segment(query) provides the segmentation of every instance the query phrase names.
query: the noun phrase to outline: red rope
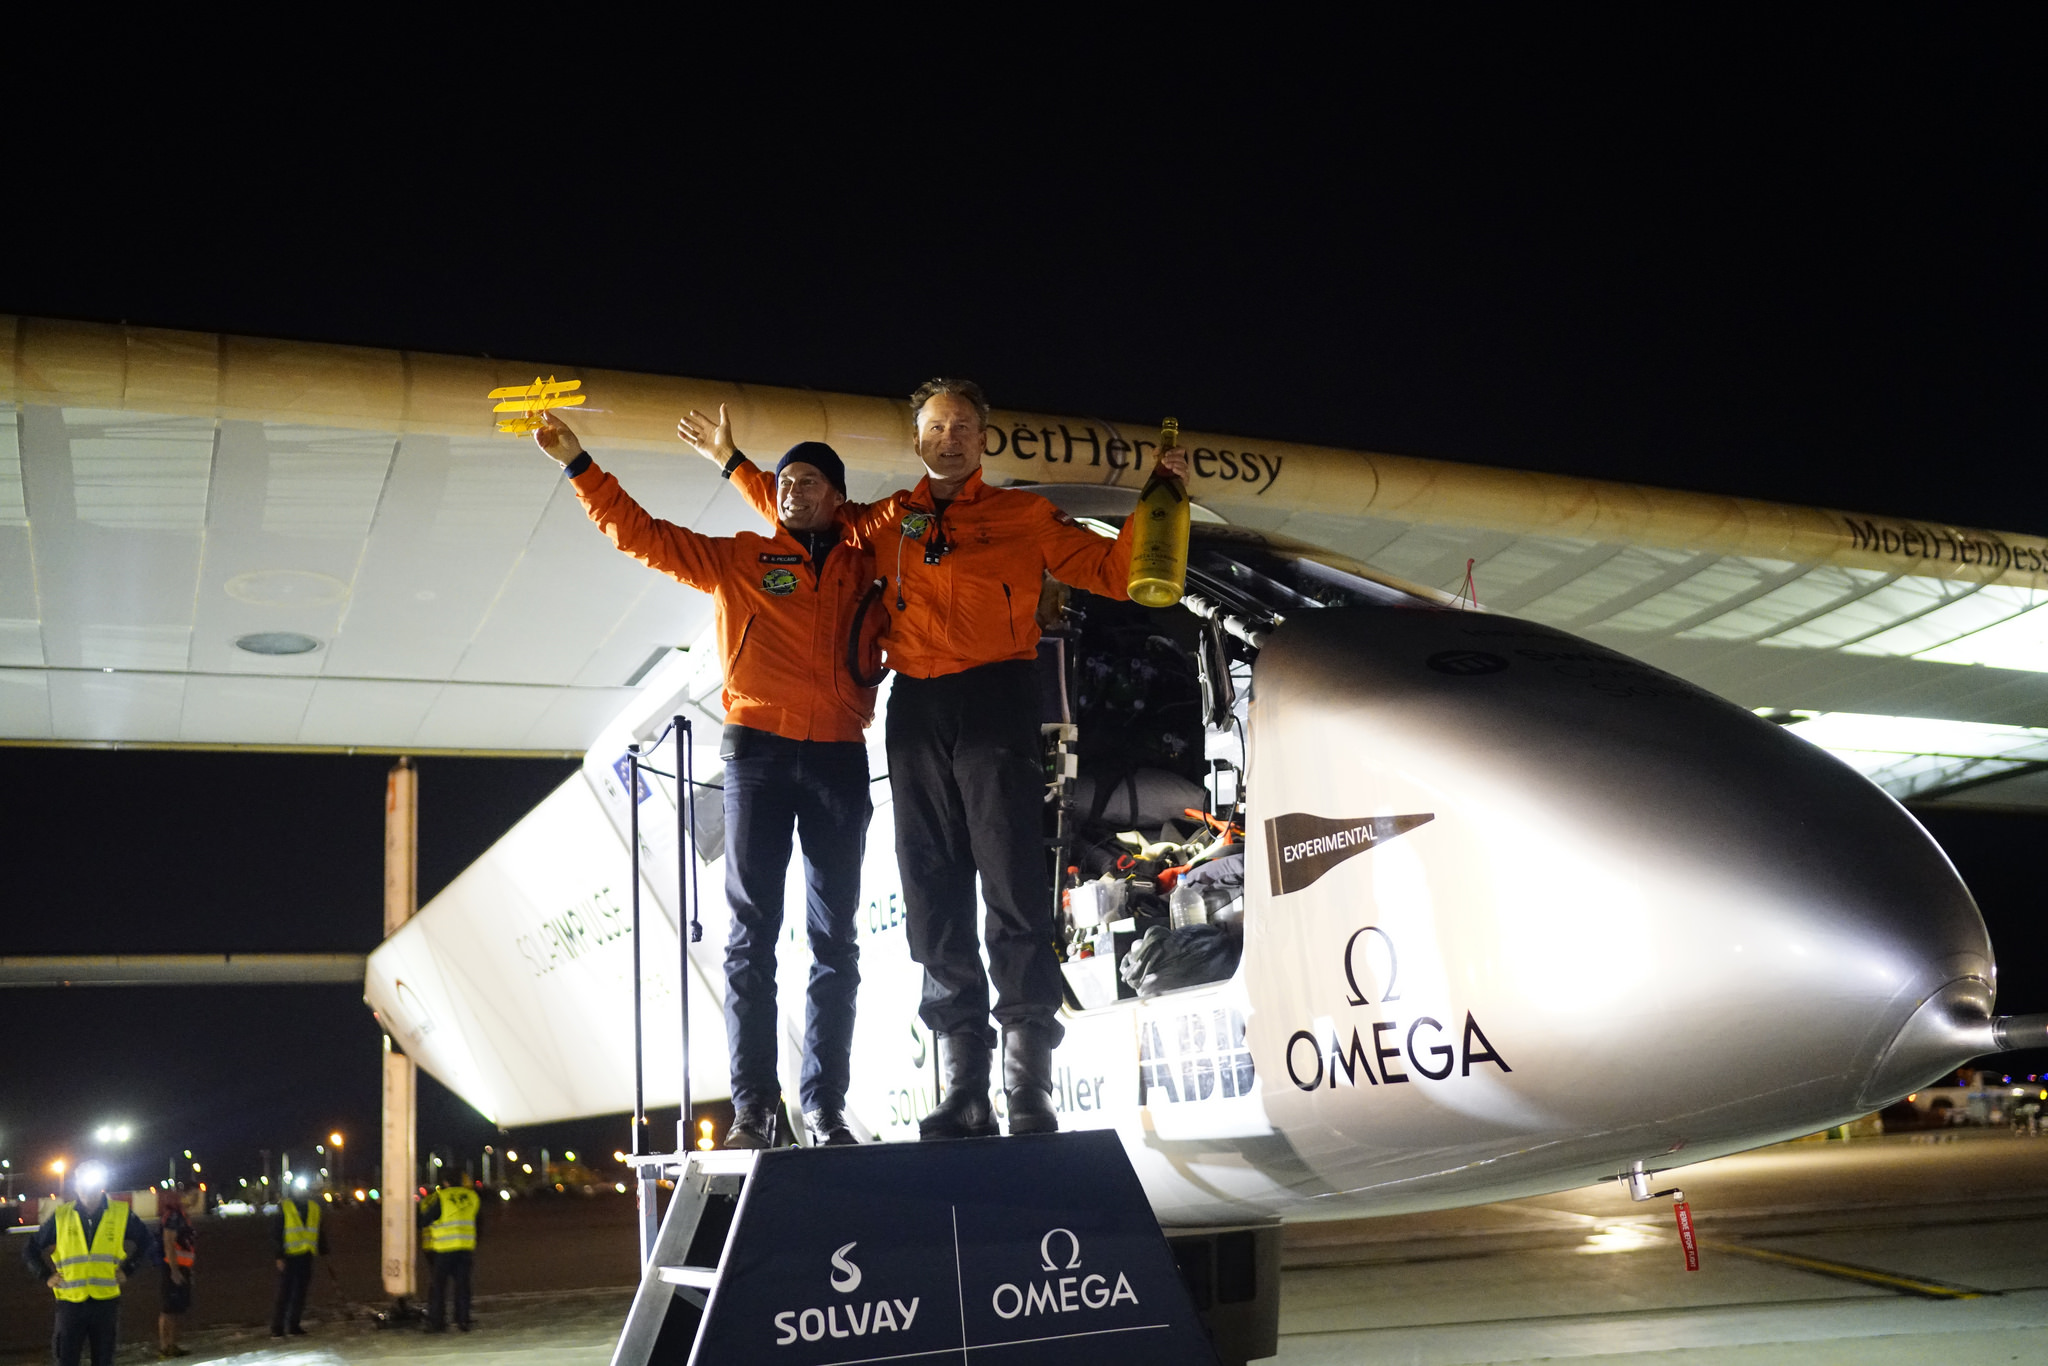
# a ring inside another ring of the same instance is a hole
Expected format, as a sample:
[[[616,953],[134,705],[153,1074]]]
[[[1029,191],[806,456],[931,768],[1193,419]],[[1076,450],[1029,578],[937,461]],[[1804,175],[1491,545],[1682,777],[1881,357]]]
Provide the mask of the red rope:
[[[1461,603],[1469,599],[1471,610],[1478,610],[1478,604],[1474,574],[1475,559],[1468,558],[1466,578],[1458,596]]]

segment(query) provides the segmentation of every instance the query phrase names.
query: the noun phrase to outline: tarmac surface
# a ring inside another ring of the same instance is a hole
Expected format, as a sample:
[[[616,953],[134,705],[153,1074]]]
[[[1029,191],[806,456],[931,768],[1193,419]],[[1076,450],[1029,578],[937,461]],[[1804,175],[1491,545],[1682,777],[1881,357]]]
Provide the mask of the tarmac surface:
[[[1469,1210],[1290,1227],[1283,1274],[1280,1364],[1391,1363],[1414,1366],[1561,1361],[1757,1366],[1944,1362],[1944,1366],[2048,1361],[2048,1139],[1977,1133],[1941,1142],[1909,1137],[1791,1145],[1686,1169],[1672,1178],[1684,1186],[1700,1234],[1701,1270],[1686,1272],[1667,1199],[1637,1206],[1614,1184]],[[478,1266],[477,1333],[430,1336],[376,1324],[375,1221],[368,1211],[343,1210],[334,1225],[336,1277],[317,1280],[304,1338],[277,1344],[266,1335],[270,1275],[259,1220],[214,1221],[205,1230],[190,1361],[257,1366],[333,1366],[418,1360],[464,1366],[574,1366],[606,1362],[630,1297],[633,1262],[629,1200],[603,1198],[512,1204],[485,1228]],[[0,1267],[0,1366],[45,1361],[49,1300],[25,1276]],[[154,1284],[127,1295],[122,1363],[154,1360]]]

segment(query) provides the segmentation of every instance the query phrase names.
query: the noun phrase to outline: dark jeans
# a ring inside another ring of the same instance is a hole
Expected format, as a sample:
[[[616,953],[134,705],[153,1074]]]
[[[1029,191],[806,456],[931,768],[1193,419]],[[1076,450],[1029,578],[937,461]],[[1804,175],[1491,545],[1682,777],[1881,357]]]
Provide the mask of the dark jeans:
[[[920,1017],[936,1033],[976,1036],[993,1045],[996,1034],[989,1024],[991,978],[995,987],[994,1018],[1007,1027],[1033,1026],[1050,1033],[1055,1044],[1064,1033],[1055,1016],[1062,1000],[1060,969],[1053,947],[1049,871],[1042,835],[1047,778],[1040,755],[1040,699],[1033,661],[1005,661],[925,680],[898,675],[891,686],[886,736],[910,953],[926,969]],[[977,872],[986,912],[984,924],[988,963],[985,971],[975,925]]]
[[[271,1326],[273,1334],[299,1329],[313,1272],[314,1254],[284,1257],[284,1268],[279,1272]]]
[[[806,888],[806,930],[813,959],[807,989],[807,1023],[799,1098],[805,1112],[843,1107],[849,1079],[858,971],[857,910],[866,832],[872,809],[865,747],[857,742],[798,741],[735,727],[738,749],[725,763],[726,891],[732,917],[727,949],[725,1015],[730,1047],[732,1096],[735,1106],[773,1103],[779,1092],[777,1069],[776,949],[784,916],[784,893],[794,831],[801,844]]]
[[[89,1299],[82,1301],[57,1301],[51,1355],[56,1366],[80,1366],[85,1349],[90,1344],[92,1366],[114,1366],[121,1300],[117,1297],[108,1299]]]
[[[470,1250],[455,1250],[428,1254],[431,1268],[429,1297],[426,1309],[428,1326],[438,1328],[445,1326],[444,1310],[449,1287],[452,1281],[454,1318],[457,1325],[468,1326],[471,1322],[471,1280],[474,1253]]]

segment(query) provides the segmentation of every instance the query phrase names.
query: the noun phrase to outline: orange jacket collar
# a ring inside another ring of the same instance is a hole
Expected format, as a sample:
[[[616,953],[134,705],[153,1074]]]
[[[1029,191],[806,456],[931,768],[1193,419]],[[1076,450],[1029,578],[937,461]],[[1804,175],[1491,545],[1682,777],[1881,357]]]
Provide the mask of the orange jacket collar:
[[[969,476],[959,492],[950,502],[970,502],[978,500],[986,491],[982,468],[978,466]],[[907,501],[930,509],[935,508],[936,500],[932,494],[930,475],[925,475],[910,493]]]

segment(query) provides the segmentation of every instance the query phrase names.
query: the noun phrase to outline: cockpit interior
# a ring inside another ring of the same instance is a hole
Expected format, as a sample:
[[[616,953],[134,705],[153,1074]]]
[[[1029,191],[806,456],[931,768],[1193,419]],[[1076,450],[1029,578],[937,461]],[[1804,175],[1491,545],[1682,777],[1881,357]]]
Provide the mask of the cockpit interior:
[[[1246,724],[1257,656],[1266,636],[1291,613],[1328,606],[1369,606],[1436,610],[1446,605],[1420,591],[1379,581],[1354,567],[1232,527],[1204,524],[1193,527],[1185,596],[1175,607],[1153,609],[1046,582],[1040,604],[1040,668],[1047,779],[1045,838],[1056,873],[1055,925],[1069,1008],[1084,1011],[1224,980],[1235,974],[1242,955],[1248,746]],[[1041,488],[1058,503],[1071,502],[1068,490]],[[1114,532],[1113,520],[1089,518],[1099,530]]]

